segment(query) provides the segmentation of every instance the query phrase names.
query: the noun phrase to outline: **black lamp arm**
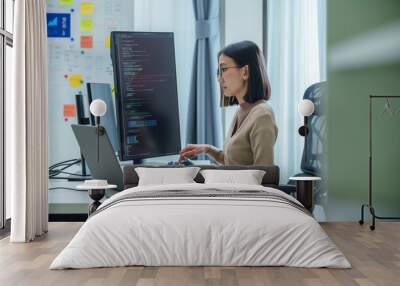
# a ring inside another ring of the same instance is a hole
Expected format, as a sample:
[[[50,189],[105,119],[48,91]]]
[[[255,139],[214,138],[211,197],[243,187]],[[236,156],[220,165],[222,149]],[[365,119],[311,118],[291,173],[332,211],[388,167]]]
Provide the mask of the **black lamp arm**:
[[[301,136],[305,136],[309,133],[308,122],[308,118],[306,115],[304,118],[304,125],[299,128],[298,131]]]
[[[105,131],[105,128],[104,127],[100,125],[100,116],[96,116],[96,124],[97,128],[96,131],[99,136],[100,136],[104,135]]]

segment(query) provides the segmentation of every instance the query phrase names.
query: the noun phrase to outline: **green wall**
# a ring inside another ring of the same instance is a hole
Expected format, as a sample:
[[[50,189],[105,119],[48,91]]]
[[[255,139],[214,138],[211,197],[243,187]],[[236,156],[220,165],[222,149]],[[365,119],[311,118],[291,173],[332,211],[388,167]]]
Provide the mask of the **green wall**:
[[[372,94],[383,95],[400,95],[400,57],[394,59],[389,63],[382,62],[371,65],[366,65],[356,68],[334,69],[329,61],[333,50],[344,43],[348,42],[358,36],[367,34],[376,29],[396,22],[400,23],[400,0],[328,0],[328,88],[327,111],[327,164],[326,169],[328,198],[326,203],[327,219],[332,221],[339,220],[349,221],[360,220],[360,205],[368,200],[368,179],[369,127],[368,123],[369,107],[368,95]],[[373,193],[377,214],[383,216],[400,216],[400,111],[397,116],[379,116],[384,107],[385,101],[374,101],[373,132]],[[400,99],[391,102],[395,110],[400,110]],[[392,36],[400,39],[399,34]]]

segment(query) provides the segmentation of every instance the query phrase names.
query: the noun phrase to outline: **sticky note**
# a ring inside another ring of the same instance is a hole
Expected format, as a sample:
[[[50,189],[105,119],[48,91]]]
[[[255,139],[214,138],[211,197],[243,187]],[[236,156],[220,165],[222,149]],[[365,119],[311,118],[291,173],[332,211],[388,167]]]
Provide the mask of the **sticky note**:
[[[75,117],[76,115],[76,106],[73,104],[64,104],[64,118]]]
[[[92,2],[82,2],[80,5],[80,11],[81,15],[93,15],[94,11],[94,3]]]
[[[80,74],[69,74],[68,79],[70,88],[71,87],[79,87],[82,83],[82,75]]]
[[[81,19],[80,22],[80,31],[83,32],[92,32],[93,30],[93,20],[91,19]]]
[[[80,47],[83,48],[93,48],[93,36],[81,36],[80,39]]]
[[[106,48],[110,48],[111,39],[109,34],[108,36],[107,34],[105,42],[105,46]]]
[[[73,4],[73,0],[59,0],[59,4],[62,6],[69,6]]]

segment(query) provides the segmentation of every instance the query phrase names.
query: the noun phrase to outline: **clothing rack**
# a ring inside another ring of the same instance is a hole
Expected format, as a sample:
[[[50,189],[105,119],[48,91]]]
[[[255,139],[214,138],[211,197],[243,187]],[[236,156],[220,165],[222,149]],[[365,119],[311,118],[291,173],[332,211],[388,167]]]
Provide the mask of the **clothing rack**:
[[[392,110],[389,101],[390,98],[400,98],[400,96],[394,95],[370,95],[369,98],[369,197],[368,204],[363,204],[361,207],[361,218],[359,222],[361,226],[364,222],[364,209],[365,207],[369,208],[370,213],[372,217],[372,224],[370,227],[371,231],[375,229],[375,219],[379,219],[398,220],[400,219],[400,217],[385,217],[376,215],[375,210],[373,206],[372,199],[372,101],[375,99],[386,99],[386,104],[381,116],[387,112],[392,115],[395,115],[397,112],[400,116],[400,108],[396,111]]]

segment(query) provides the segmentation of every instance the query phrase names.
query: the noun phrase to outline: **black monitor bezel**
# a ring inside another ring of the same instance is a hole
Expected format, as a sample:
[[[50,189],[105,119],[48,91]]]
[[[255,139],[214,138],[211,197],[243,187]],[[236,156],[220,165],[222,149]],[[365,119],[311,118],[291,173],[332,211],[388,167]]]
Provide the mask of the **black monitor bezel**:
[[[179,140],[178,139],[179,145],[176,152],[162,153],[155,153],[143,155],[132,155],[128,156],[125,151],[126,147],[123,129],[125,128],[124,124],[121,97],[121,87],[118,83],[120,82],[120,74],[114,70],[119,71],[119,61],[116,44],[115,38],[120,34],[152,35],[157,36],[161,36],[168,37],[172,38],[172,42],[174,53],[174,59],[173,57],[175,78],[177,80],[176,66],[175,45],[175,40],[173,32],[160,32],[118,31],[112,31],[110,37],[110,52],[113,70],[114,78],[115,99],[116,105],[117,128],[117,132],[120,143],[120,152],[118,153],[121,161],[136,160],[140,160],[150,158],[165,156],[174,155],[178,154],[181,148],[181,142],[180,129],[179,130],[178,134]],[[178,110],[177,118],[178,120],[178,126],[180,127],[179,108],[179,100],[177,86],[177,81],[175,87],[175,92],[177,96]]]

